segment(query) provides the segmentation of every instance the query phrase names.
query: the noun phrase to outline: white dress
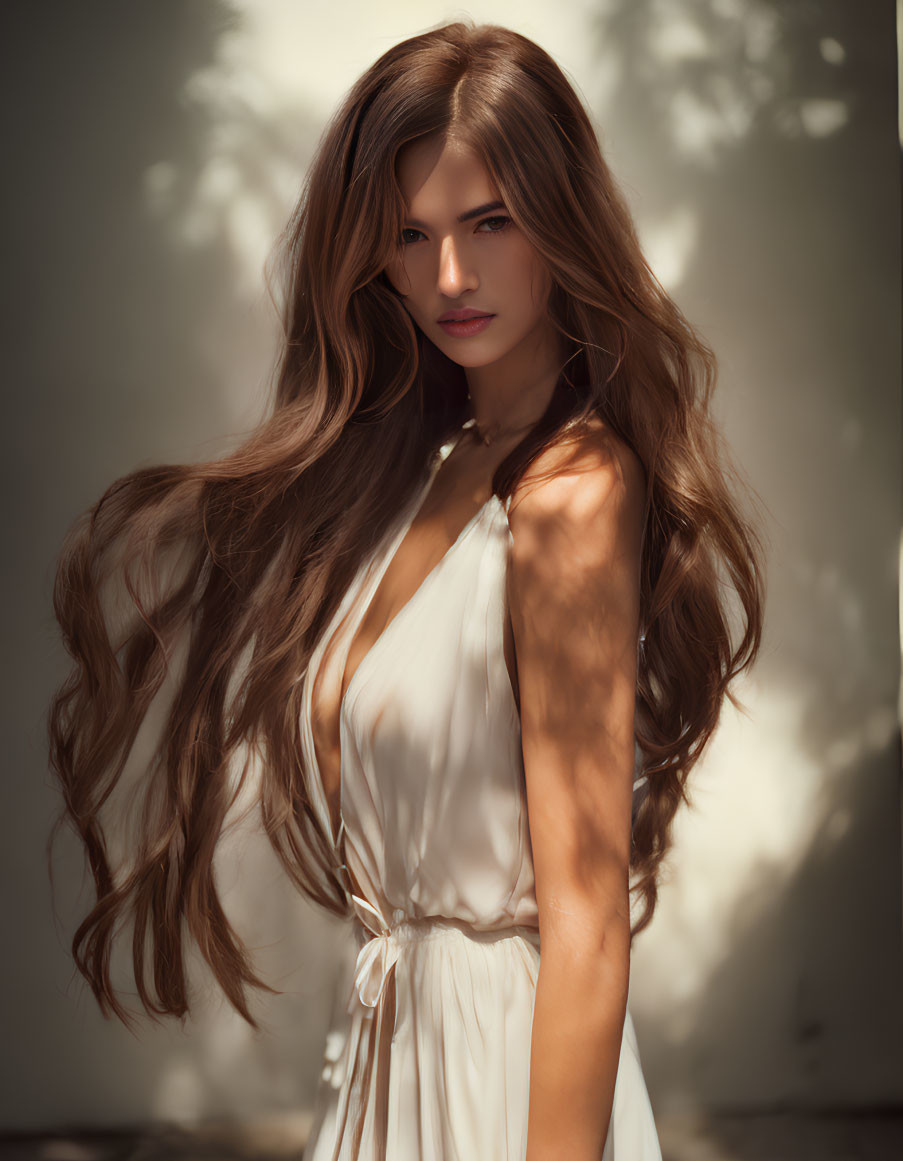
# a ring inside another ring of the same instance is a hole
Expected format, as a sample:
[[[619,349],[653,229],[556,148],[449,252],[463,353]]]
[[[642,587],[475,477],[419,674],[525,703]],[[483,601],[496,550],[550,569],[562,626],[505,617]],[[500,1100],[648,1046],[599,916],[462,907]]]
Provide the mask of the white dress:
[[[478,510],[408,602],[394,616],[354,671],[340,708],[341,822],[335,836],[318,768],[311,723],[312,686],[327,643],[341,624],[329,662],[344,667],[349,646],[384,572],[412,522],[453,439],[440,449],[424,484],[361,568],[314,651],[304,678],[302,740],[319,818],[337,846],[337,862],[351,874],[346,889],[353,907],[357,954],[327,1042],[311,1133],[302,1161],[523,1161],[526,1150],[532,1015],[540,952],[519,720],[504,656],[505,584],[510,535],[505,503],[494,495]],[[624,1026],[612,1115],[602,1161],[661,1161],[656,1129],[628,1008]]]

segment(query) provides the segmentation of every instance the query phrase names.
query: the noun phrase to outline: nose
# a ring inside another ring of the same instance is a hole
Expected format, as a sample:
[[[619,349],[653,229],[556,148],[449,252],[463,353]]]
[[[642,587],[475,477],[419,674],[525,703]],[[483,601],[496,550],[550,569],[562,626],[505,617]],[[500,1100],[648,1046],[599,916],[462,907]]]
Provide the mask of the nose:
[[[448,298],[458,298],[462,293],[478,289],[479,281],[476,270],[466,257],[463,249],[451,235],[441,241],[437,286],[440,293]]]

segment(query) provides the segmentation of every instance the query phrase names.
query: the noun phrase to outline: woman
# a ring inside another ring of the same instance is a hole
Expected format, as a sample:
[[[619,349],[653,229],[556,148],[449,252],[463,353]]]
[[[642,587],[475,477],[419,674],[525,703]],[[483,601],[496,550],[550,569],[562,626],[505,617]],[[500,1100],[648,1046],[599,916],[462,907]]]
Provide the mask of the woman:
[[[249,767],[233,777],[242,746],[259,755],[262,824],[300,890],[355,924],[358,954],[324,1071],[307,1158],[651,1160],[661,1157],[627,1004],[631,940],[652,918],[660,866],[689,772],[715,728],[730,681],[757,656],[763,602],[757,539],[731,494],[708,407],[715,359],[650,273],[585,111],[560,70],[536,44],[504,28],[453,23],[395,45],[356,83],[323,137],[287,237],[286,338],[273,414],[236,453],[214,463],[141,470],[116,483],[73,534],[60,563],[55,608],[76,665],[51,707],[52,759],[94,873],[98,902],[74,937],[73,955],[104,1010],[129,1018],[111,984],[109,952],[119,922],[132,917],[137,989],[149,1013],[187,1013],[183,928],[195,939],[231,1002],[252,1023],[245,986],[264,986],[220,907],[212,867],[217,841]],[[140,725],[154,697],[166,697],[166,737],[142,775],[131,857],[114,867],[104,822]],[[722,573],[732,580],[746,623],[739,645],[730,641]],[[631,925],[631,893],[644,909]]]

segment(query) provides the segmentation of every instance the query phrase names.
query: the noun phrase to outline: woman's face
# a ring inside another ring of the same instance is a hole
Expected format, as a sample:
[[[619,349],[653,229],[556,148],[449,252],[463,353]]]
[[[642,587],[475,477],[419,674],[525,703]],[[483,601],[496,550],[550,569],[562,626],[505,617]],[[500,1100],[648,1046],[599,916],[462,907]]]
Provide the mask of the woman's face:
[[[405,146],[399,153],[396,172],[407,210],[397,254],[385,271],[415,323],[438,348],[460,366],[476,368],[492,365],[518,349],[532,349],[551,325],[546,310],[551,280],[545,264],[510,217],[480,158],[462,144],[433,135]],[[441,323],[450,312],[477,311],[484,319],[455,326]]]

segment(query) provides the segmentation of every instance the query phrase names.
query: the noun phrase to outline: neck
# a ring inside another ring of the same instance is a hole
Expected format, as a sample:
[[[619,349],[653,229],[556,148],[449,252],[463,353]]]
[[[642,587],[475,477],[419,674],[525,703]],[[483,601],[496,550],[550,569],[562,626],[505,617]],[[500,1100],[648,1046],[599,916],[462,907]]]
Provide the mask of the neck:
[[[472,418],[480,436],[487,442],[493,442],[509,432],[524,431],[538,421],[548,406],[560,374],[563,359],[556,335],[536,330],[527,340],[494,364],[466,370]]]

